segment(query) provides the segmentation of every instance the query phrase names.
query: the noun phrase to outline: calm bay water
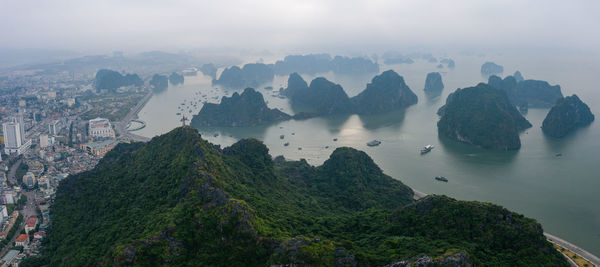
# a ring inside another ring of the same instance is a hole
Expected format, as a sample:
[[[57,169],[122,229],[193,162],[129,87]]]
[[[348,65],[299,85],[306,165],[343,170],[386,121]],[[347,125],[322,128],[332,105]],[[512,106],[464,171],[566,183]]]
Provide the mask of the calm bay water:
[[[521,134],[522,149],[512,152],[486,151],[451,141],[438,138],[436,124],[438,120],[437,109],[444,104],[447,95],[456,89],[475,85],[486,80],[480,76],[479,68],[483,62],[491,60],[505,67],[505,76],[520,70],[526,79],[538,79],[561,85],[564,95],[576,94],[587,103],[598,118],[600,114],[600,68],[597,64],[600,60],[581,55],[565,56],[538,53],[525,55],[451,56],[457,62],[454,70],[436,69],[437,64],[420,61],[410,65],[383,66],[381,70],[393,69],[405,78],[408,85],[419,97],[419,103],[404,111],[365,116],[351,115],[282,122],[264,126],[243,128],[199,128],[200,133],[211,142],[227,147],[241,138],[253,137],[263,141],[273,156],[282,155],[289,159],[305,158],[311,164],[320,165],[336,147],[349,146],[365,151],[389,175],[420,191],[431,194],[443,194],[459,199],[492,202],[536,219],[543,225],[545,231],[563,238],[600,256],[600,145],[600,123],[596,121],[588,127],[560,140],[549,138],[542,134],[540,127],[548,109],[530,109],[526,117],[534,126]],[[200,75],[186,78],[185,84],[154,95],[140,113],[139,118],[147,123],[147,127],[135,133],[150,137],[161,134],[181,125],[178,106],[184,101],[201,101],[204,94],[209,102],[219,103],[221,95],[231,95],[234,91],[211,87],[210,78]],[[319,75],[342,85],[350,97],[363,90],[374,74],[359,76],[342,76],[327,73]],[[445,87],[443,95],[436,99],[428,99],[423,93],[425,75],[432,71],[441,71]],[[271,96],[272,92],[259,87],[270,107],[281,108],[284,112],[293,113],[287,100]],[[277,76],[272,85],[275,90],[286,85],[287,77]],[[421,156],[418,149],[428,144],[434,144],[433,152]],[[189,118],[200,110],[200,105],[181,111]],[[383,143],[377,147],[369,147],[365,144],[375,138]],[[448,178],[448,183],[436,182],[433,177],[442,175]],[[309,83],[313,76],[303,75]],[[556,157],[555,153],[562,153],[563,157]],[[284,141],[278,137],[283,134]],[[291,143],[287,148],[285,142]]]

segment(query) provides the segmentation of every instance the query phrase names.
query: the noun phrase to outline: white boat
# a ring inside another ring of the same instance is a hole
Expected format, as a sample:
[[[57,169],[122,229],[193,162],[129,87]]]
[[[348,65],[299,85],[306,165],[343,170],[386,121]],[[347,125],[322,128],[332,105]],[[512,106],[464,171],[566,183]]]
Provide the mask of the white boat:
[[[374,140],[369,142],[368,141],[367,146],[374,147],[372,146],[377,146],[382,143],[380,142],[382,141]]]
[[[429,144],[427,145],[420,150],[420,153],[423,154],[430,152],[434,147],[433,145]]]

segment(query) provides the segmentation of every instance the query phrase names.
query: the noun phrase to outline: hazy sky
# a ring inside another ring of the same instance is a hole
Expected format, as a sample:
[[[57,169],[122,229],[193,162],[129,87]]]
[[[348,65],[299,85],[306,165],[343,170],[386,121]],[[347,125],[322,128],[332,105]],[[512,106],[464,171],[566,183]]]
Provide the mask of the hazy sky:
[[[146,0],[0,0],[0,48],[43,48],[91,51],[214,48],[223,47],[261,49],[284,49],[352,47],[377,48],[417,45],[488,45],[577,47],[592,50],[600,46],[600,1],[592,0],[573,1],[555,0],[525,1],[442,0],[436,1],[358,1],[354,0],[314,1],[263,0],[259,1],[183,0],[178,1]]]

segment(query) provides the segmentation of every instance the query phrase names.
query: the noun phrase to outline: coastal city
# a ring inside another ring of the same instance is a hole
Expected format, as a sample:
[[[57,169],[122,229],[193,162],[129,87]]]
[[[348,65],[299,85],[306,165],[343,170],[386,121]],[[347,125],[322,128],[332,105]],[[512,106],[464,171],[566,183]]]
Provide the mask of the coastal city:
[[[142,85],[123,87],[111,92],[104,91],[96,92],[93,87],[94,74],[88,75],[77,75],[73,73],[63,72],[56,74],[29,74],[17,73],[12,76],[0,78],[0,118],[2,126],[0,161],[0,247],[0,263],[4,266],[17,266],[22,259],[39,254],[47,229],[52,222],[50,210],[58,185],[65,178],[94,168],[100,159],[120,142],[147,141],[147,138],[133,134],[127,130],[137,113],[152,94],[150,89]]]
[[[53,221],[52,209],[59,186],[67,177],[91,170],[100,162],[105,155],[120,143],[147,142],[151,139],[135,133],[147,126],[145,122],[138,118],[138,114],[153,96],[158,96],[171,84],[183,83],[184,76],[196,76],[200,72],[207,76],[216,77],[216,67],[211,64],[205,64],[197,69],[183,63],[157,74],[141,71],[143,79],[136,74],[99,68],[80,72],[64,70],[43,71],[23,70],[0,73],[0,122],[2,126],[0,140],[0,266],[14,266],[46,256],[43,249],[48,241],[48,232]],[[543,235],[575,266],[591,266],[597,262],[597,258],[583,249],[549,233]],[[252,89],[247,89],[235,100],[266,107],[261,95]],[[291,74],[286,89],[281,88],[278,97],[286,99],[285,94],[291,94],[293,84],[307,85],[299,75]],[[203,113],[204,109],[194,118],[206,121],[199,121],[200,126],[236,108],[230,107],[210,114]],[[228,116],[239,121],[227,122],[239,126],[253,121],[245,113]],[[414,190],[414,200],[426,198],[427,194]],[[420,155],[428,154],[435,147],[428,145],[420,150]],[[377,147],[383,142],[376,140],[366,143],[367,147]],[[386,71],[381,77],[397,77],[394,71]],[[269,111],[285,119],[287,115],[275,109]],[[237,105],[225,96],[221,104]],[[448,183],[448,179],[443,176],[435,176],[435,180]],[[220,79],[212,82],[233,83],[240,81]],[[251,95],[258,95],[259,101],[244,99]],[[105,58],[114,59],[122,56],[117,53]],[[223,71],[220,78],[226,77],[231,68]],[[437,72],[437,80],[442,88],[441,76]],[[185,126],[187,118],[183,115],[180,120]],[[368,64],[369,60],[362,60],[360,64]],[[278,139],[284,139],[284,135],[280,135]],[[262,67],[267,65],[253,64]]]
[[[342,1],[338,0],[270,1],[103,1],[3,1],[0,5],[0,242],[0,267],[106,266],[407,267],[537,266],[600,267],[600,124],[597,119],[600,113],[600,35],[591,33],[600,26],[600,1],[473,1]]]

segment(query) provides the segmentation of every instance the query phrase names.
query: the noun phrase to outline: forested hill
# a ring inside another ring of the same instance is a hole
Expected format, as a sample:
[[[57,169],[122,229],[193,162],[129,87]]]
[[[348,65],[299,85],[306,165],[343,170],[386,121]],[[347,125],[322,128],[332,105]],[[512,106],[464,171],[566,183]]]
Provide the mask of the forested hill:
[[[366,153],[350,148],[337,148],[322,166],[314,167],[303,161],[287,161],[283,157],[271,158],[266,147],[259,141],[252,139],[242,140],[222,150],[202,139],[196,130],[188,126],[175,129],[146,143],[120,144],[113,150],[91,171],[69,177],[61,182],[52,208],[53,220],[41,258],[30,259],[23,264],[75,266],[115,265],[158,266],[263,266],[275,264],[291,264],[321,266],[378,266],[405,261],[411,262],[427,256],[438,264],[457,262],[492,266],[567,265],[565,259],[544,239],[541,226],[535,221],[492,204],[460,201],[436,195],[414,202],[411,188],[384,174]]]
[[[438,113],[441,117],[437,124],[439,135],[448,138],[486,149],[507,150],[515,150],[521,147],[519,132],[532,126],[518,111],[513,104],[511,104],[505,92],[482,83],[476,86],[456,90],[447,97],[446,104],[439,109]]]

